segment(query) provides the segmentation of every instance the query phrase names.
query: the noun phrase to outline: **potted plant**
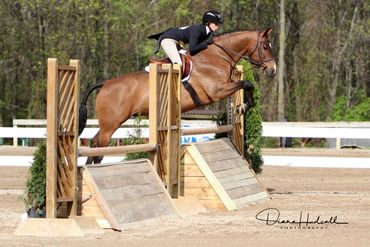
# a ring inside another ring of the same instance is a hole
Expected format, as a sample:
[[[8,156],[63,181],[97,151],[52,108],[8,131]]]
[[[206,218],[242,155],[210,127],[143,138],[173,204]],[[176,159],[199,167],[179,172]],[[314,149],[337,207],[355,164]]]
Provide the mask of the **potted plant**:
[[[25,204],[27,214],[29,218],[45,218],[46,214],[46,144],[43,142],[39,144],[34,156],[32,164],[30,168],[25,190],[21,198]]]

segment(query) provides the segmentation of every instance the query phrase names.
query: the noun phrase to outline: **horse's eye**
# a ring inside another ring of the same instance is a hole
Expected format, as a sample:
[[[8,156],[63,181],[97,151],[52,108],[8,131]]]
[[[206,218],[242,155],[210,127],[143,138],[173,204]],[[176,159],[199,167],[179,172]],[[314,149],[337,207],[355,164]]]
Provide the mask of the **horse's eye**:
[[[265,50],[269,48],[269,46],[271,50],[271,43],[266,41],[266,42],[263,43],[263,47]]]

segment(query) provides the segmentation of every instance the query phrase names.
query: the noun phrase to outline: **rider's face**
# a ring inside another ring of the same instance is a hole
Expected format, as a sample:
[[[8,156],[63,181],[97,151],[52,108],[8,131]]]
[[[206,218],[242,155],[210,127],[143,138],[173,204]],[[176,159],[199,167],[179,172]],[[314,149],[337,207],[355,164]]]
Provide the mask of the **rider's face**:
[[[216,24],[212,22],[210,22],[209,27],[213,32],[216,32],[218,30],[219,26],[219,24]]]

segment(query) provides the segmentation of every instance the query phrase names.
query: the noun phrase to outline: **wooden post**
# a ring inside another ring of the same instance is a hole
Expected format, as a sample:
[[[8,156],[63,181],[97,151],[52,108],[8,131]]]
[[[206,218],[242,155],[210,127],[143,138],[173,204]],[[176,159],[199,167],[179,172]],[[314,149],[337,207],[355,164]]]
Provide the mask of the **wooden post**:
[[[174,106],[174,112],[176,113],[175,124],[177,126],[176,135],[174,139],[176,142],[176,146],[174,146],[173,152],[176,156],[175,155],[176,170],[177,168],[176,177],[176,182],[177,186],[176,191],[172,194],[174,195],[172,196],[177,198],[180,194],[181,182],[180,177],[181,179],[181,168],[180,164],[181,160],[181,118],[182,114],[181,103],[181,87],[182,71],[182,67],[179,65],[175,64],[174,69],[178,71],[177,79],[174,82],[176,86],[176,106]]]
[[[172,64],[157,65],[159,64],[150,64],[149,83],[149,96],[150,142],[152,145],[157,144],[158,148],[156,152],[152,154],[151,159],[154,166],[160,177],[164,181],[171,196],[177,197],[178,193],[178,180],[180,156],[180,127],[181,111],[180,96],[181,68],[177,64],[174,68]]]
[[[17,137],[13,137],[13,146],[16,147],[18,146],[18,138]],[[13,128],[17,129],[16,128],[19,126],[17,124],[13,124]]]
[[[74,104],[73,109],[73,124],[71,130],[73,133],[74,137],[72,142],[72,146],[70,150],[72,163],[71,171],[72,183],[71,188],[72,188],[71,193],[72,200],[70,203],[70,215],[76,216],[78,208],[77,197],[77,186],[78,176],[77,169],[78,147],[78,140],[79,142],[78,133],[79,115],[79,111],[80,77],[80,60],[70,60],[69,66],[76,68],[73,84],[74,91],[73,95],[75,96],[73,98],[74,102],[71,102]]]
[[[47,158],[46,171],[47,175],[46,188],[46,218],[56,218],[57,214],[57,149],[57,119],[58,115],[56,114],[58,106],[58,84],[57,86],[58,78],[58,60],[54,58],[49,58],[48,61],[47,88]]]
[[[158,104],[159,100],[157,96],[159,91],[158,86],[158,64],[150,63],[149,82],[149,138],[149,144],[156,145],[158,144],[158,108],[159,108]],[[154,167],[158,174],[158,150],[154,151],[156,152],[151,152],[150,157],[150,159]]]
[[[56,218],[58,214],[57,209],[59,203],[67,203],[67,216],[72,215],[77,215],[77,163],[78,129],[79,80],[79,60],[70,60],[70,66],[59,66],[57,59],[52,58],[48,60],[47,109],[47,153],[46,196],[46,209],[48,218]]]
[[[336,138],[336,149],[341,149],[341,140],[338,136],[338,138]]]
[[[172,146],[176,144],[173,141],[173,134],[172,130],[173,114],[173,109],[175,102],[174,103],[173,91],[175,86],[173,85],[174,77],[173,72],[173,68],[172,64],[165,64],[168,72],[167,79],[168,80],[163,82],[166,83],[167,91],[167,102],[164,103],[167,107],[166,117],[167,115],[166,127],[167,131],[166,136],[166,151],[165,164],[167,171],[166,170],[167,175],[166,179],[167,189],[172,198],[173,191],[174,175],[174,168],[177,165],[173,163],[172,154],[173,156],[172,150]]]
[[[231,134],[231,139],[241,155],[244,156],[244,114],[237,115],[235,112],[235,107],[244,103],[244,89],[241,89],[234,93],[231,97],[232,107],[231,111],[229,111],[229,118],[231,119],[231,123],[230,123],[233,127]],[[237,81],[243,79],[243,66],[239,65],[237,67],[237,71],[234,76],[233,80]]]
[[[167,178],[167,187],[169,194],[173,197],[178,197],[179,184],[180,160],[180,145],[181,113],[180,89],[181,77],[181,67],[178,65],[172,65],[172,64],[168,67],[167,90],[168,95],[167,100],[167,150],[166,164],[168,177]]]

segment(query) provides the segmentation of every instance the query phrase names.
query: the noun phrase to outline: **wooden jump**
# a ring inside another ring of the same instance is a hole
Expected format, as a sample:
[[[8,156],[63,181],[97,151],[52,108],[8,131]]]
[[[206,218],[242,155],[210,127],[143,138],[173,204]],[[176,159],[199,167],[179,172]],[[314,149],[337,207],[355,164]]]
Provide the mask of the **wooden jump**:
[[[171,194],[178,182],[178,175],[180,155],[180,89],[181,71],[180,66],[168,64],[164,65],[151,64],[149,76],[151,81],[150,86],[150,105],[149,109],[150,135],[149,143],[130,146],[91,148],[77,148],[78,134],[79,72],[79,60],[72,60],[68,66],[60,66],[57,59],[48,59],[48,65],[47,146],[47,178],[46,209],[48,218],[55,218],[63,211],[64,216],[74,216],[78,214],[82,198],[76,194],[79,190],[77,162],[77,156],[93,156],[119,154],[151,151],[151,161],[145,161],[146,172],[151,172],[153,162],[156,173],[151,175],[151,182],[163,185],[161,180],[165,181],[167,189]],[[140,196],[139,190],[133,184],[124,190],[131,196],[137,192],[138,202],[145,204],[145,196]],[[87,183],[91,185],[90,192],[99,198],[104,198],[103,194],[97,193],[96,181],[86,174]],[[158,205],[152,203],[153,210],[161,209],[160,205],[168,204],[169,195],[157,200]],[[111,211],[104,210],[105,216],[116,229],[120,221],[114,221]],[[100,207],[106,208],[109,200],[105,198],[99,201]],[[142,180],[143,172],[130,174],[138,177],[133,179]],[[149,214],[153,216],[160,216],[166,213],[159,211]],[[65,207],[59,207],[59,213],[57,209],[60,203],[66,203]],[[120,167],[130,167],[121,162]],[[104,171],[107,176],[110,171]],[[115,173],[118,168],[110,172]]]
[[[180,123],[181,119],[180,90],[181,70],[178,65],[164,64],[166,65],[150,64],[149,123],[150,136],[148,144],[129,146],[93,148],[77,148],[78,134],[79,73],[79,62],[72,59],[69,66],[59,66],[57,59],[48,59],[48,88],[47,127],[48,131],[47,146],[47,218],[54,218],[58,216],[57,205],[66,202],[65,213],[71,216],[78,214],[89,215],[81,206],[82,196],[77,194],[79,190],[77,167],[77,156],[93,156],[119,154],[135,152],[149,151],[151,155],[150,160],[131,163],[123,162],[116,165],[108,166],[86,167],[82,172],[82,179],[105,217],[113,227],[118,229],[129,222],[170,214],[176,214],[173,205],[169,202],[170,196],[175,197],[181,195],[181,190],[188,196],[188,189],[182,181],[187,181],[183,175],[180,164],[180,135],[229,132],[231,141],[236,148],[233,154],[243,160],[242,155],[244,151],[244,120],[242,115],[237,115],[234,109],[229,109],[228,125],[209,128],[186,129],[181,130]],[[212,173],[211,162],[202,163],[202,156],[193,154],[193,159],[201,171],[207,178],[211,177],[218,181],[209,182],[219,188],[225,185],[221,182],[221,178]],[[228,99],[230,106],[236,106],[243,103],[243,90],[241,90]],[[227,202],[221,198],[223,192],[213,189],[227,209],[236,209],[245,204],[239,202],[230,207],[231,202]],[[244,173],[254,178],[253,172],[249,171],[248,163],[237,164],[236,170],[247,169]],[[140,183],[144,179],[143,174],[149,171],[152,183],[149,187]],[[129,187],[121,188],[122,195],[109,186],[114,183],[123,183]],[[147,201],[146,196],[155,195],[158,191],[152,191],[155,186],[164,196],[160,198]],[[239,81],[242,77],[242,68],[233,73],[233,79]],[[239,201],[248,202],[252,200],[249,196],[247,190],[241,192],[245,198]],[[135,196],[135,203],[123,205]],[[162,180],[168,190],[164,192]],[[117,178],[117,172],[124,177]],[[192,154],[191,148],[185,152]],[[215,145],[210,142],[205,145]],[[149,207],[155,211],[149,212]],[[133,213],[138,216],[131,217]],[[130,219],[121,221],[117,219]],[[115,199],[112,195],[119,197]],[[229,174],[230,170],[224,173]]]
[[[210,210],[217,210],[221,209],[234,210],[243,208],[251,203],[265,200],[270,197],[269,193],[260,182],[246,160],[237,151],[229,139],[225,138],[206,142],[196,143],[184,147],[181,163],[181,185],[180,196],[196,198],[202,203],[204,207]]]
[[[150,161],[145,158],[140,160],[128,161],[116,163],[83,167],[81,172],[82,176],[81,184],[82,189],[81,198],[92,198],[81,204],[81,214],[88,217],[95,217],[101,220],[106,219],[109,223],[111,229],[120,230],[126,229],[140,222],[144,222],[159,217],[162,219],[167,218],[179,218],[179,213],[166,189]]]
[[[191,135],[209,133],[219,133],[230,132],[229,139],[220,139],[199,143],[195,143],[183,147],[180,171],[180,196],[196,198],[202,203],[204,207],[210,210],[216,210],[220,209],[233,210],[243,208],[251,203],[264,200],[270,197],[269,193],[259,181],[256,175],[244,158],[244,120],[243,115],[236,114],[234,107],[242,104],[244,99],[243,90],[240,90],[229,98],[228,119],[228,125],[207,128],[185,129],[181,131],[183,135]],[[238,67],[238,70],[234,72],[232,79],[236,81],[243,79],[242,67]]]

